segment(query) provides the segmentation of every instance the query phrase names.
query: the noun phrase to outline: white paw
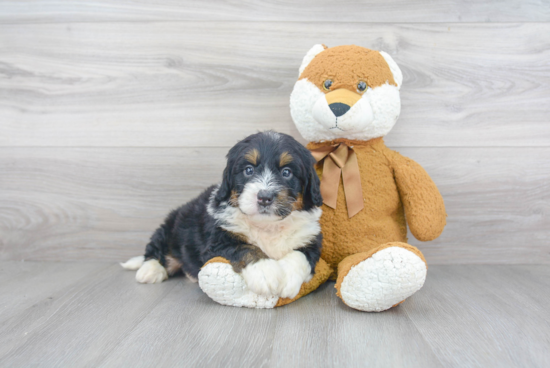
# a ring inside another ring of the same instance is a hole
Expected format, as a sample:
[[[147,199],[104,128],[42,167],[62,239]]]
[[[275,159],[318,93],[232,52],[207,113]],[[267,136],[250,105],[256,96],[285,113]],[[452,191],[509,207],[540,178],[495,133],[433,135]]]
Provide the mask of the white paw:
[[[129,260],[125,262],[120,264],[124,269],[133,270],[137,270],[143,265],[145,257],[143,256],[138,256],[136,257],[130,258]]]
[[[256,294],[268,296],[271,295],[279,295],[284,276],[283,270],[276,260],[268,259],[262,259],[257,262],[250,264],[243,269],[241,274],[250,290]]]
[[[278,261],[283,271],[284,275],[283,285],[281,289],[280,296],[284,298],[294,298],[299,292],[303,283],[308,281],[312,278],[311,271],[311,267],[304,254],[298,251],[293,251]]]
[[[358,310],[369,311],[383,311],[404,300],[420,289],[423,285],[426,278],[427,270],[426,265],[422,259],[412,252],[400,247],[390,247],[377,252],[371,257],[352,267],[348,274],[344,278],[340,290],[342,298],[347,305]]]
[[[283,288],[280,293],[280,297],[285,298],[294,298],[299,292],[303,283],[303,279],[296,275],[290,275],[285,278],[285,284]]]
[[[203,291],[214,301],[223,305],[252,308],[273,308],[279,299],[279,296],[267,296],[259,295],[253,292],[247,287],[246,283],[241,274],[235,272],[230,264],[217,263],[211,263],[203,267],[199,273],[198,278],[199,285]]]
[[[152,260],[145,261],[139,269],[136,274],[136,280],[140,283],[149,283],[147,284],[156,283],[160,283],[165,280],[169,278],[166,270],[156,259],[150,259]]]

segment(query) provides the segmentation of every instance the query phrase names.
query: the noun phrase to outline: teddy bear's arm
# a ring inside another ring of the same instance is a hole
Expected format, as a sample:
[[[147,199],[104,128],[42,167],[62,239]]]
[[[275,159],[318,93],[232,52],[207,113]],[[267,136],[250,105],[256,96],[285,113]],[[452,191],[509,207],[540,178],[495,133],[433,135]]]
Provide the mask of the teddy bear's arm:
[[[418,240],[425,241],[429,241],[438,237],[446,224],[446,213],[443,199],[437,187],[425,170],[416,162],[397,153],[393,156],[392,164],[395,179],[404,208],[408,225],[412,233]]]

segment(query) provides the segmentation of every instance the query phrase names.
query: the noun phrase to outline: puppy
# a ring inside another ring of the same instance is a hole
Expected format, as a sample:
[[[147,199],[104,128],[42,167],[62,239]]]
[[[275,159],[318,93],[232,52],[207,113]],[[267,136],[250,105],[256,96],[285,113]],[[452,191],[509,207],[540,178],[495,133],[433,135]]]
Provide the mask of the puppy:
[[[191,280],[196,281],[201,267],[210,259],[219,256],[228,260],[235,271],[241,274],[250,290],[261,295],[275,295],[292,298],[297,295],[303,282],[307,282],[312,276],[321,251],[322,237],[319,222],[322,200],[320,193],[320,183],[314,168],[315,161],[308,150],[289,135],[268,131],[252,135],[237,143],[228,153],[222,183],[208,188],[198,197],[170,213],[163,224],[155,231],[146,247],[144,256],[135,257],[122,264],[124,268],[137,271],[136,280],[141,283],[158,283],[179,272],[185,273]]]

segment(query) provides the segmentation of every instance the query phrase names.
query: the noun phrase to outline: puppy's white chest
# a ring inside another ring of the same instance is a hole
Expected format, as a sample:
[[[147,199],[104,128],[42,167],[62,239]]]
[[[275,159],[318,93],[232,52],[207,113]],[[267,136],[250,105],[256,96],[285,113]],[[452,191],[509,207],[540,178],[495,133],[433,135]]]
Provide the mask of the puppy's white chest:
[[[264,229],[251,228],[248,237],[250,243],[258,247],[269,257],[276,260],[280,259],[293,250],[301,247],[308,243],[312,240],[312,237],[305,234],[301,234],[299,230],[295,226],[281,227],[280,228]]]
[[[246,237],[249,243],[258,247],[269,257],[273,259],[280,259],[293,250],[309,245],[320,232],[319,219],[322,211],[319,207],[311,211],[295,211],[281,221],[273,222],[254,222],[247,216],[242,214],[238,209],[225,218],[226,223],[222,226],[225,230],[240,234]]]

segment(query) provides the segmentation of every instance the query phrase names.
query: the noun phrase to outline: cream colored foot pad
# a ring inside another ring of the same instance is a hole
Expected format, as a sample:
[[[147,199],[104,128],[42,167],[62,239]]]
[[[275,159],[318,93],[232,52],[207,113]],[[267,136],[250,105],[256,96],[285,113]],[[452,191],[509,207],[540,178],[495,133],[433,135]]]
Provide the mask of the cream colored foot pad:
[[[223,305],[252,308],[273,308],[276,304],[279,298],[278,296],[273,296],[267,297],[256,294],[249,290],[244,280],[240,274],[235,273],[231,265],[226,263],[215,263],[208,264],[199,272],[198,279],[201,289],[213,300]]]
[[[403,248],[397,247],[390,247],[377,252],[371,257],[352,267],[342,282],[340,292],[345,303],[352,308],[364,311],[383,311],[402,301],[416,292],[422,287],[426,279],[427,269],[423,260],[413,253]]]

